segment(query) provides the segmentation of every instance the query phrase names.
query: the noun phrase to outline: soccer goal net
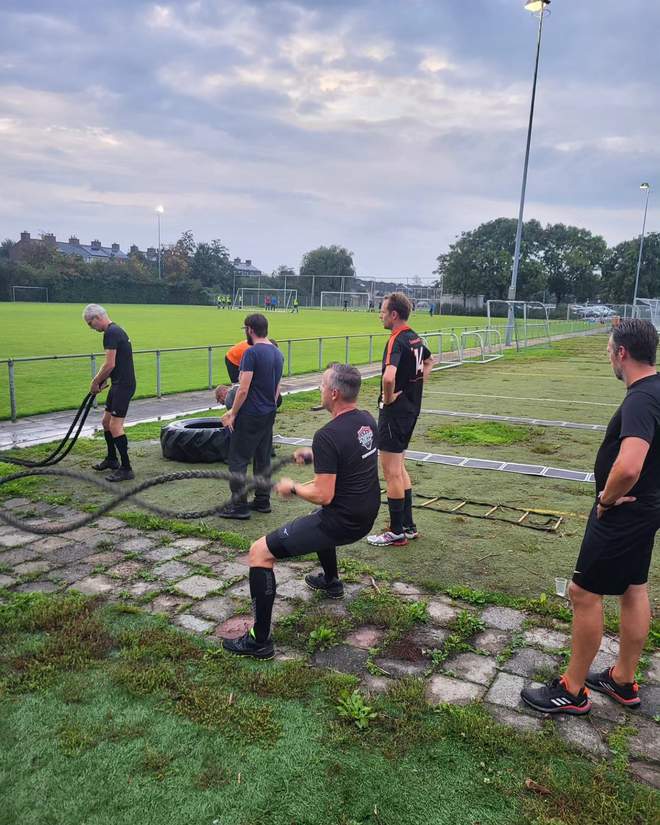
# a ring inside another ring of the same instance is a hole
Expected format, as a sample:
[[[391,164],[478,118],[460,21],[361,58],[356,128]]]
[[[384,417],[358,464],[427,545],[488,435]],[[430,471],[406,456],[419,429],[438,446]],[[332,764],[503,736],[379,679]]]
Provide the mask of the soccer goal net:
[[[642,299],[638,298],[633,308],[633,317],[649,320],[653,323],[656,329],[660,329],[660,299],[656,298],[652,299]]]
[[[517,348],[524,347],[534,344],[545,343],[550,344],[551,338],[549,316],[549,307],[541,302],[492,299],[486,302],[487,316],[487,327],[499,330],[507,346],[514,341]]]
[[[19,285],[11,285],[12,301],[17,302],[48,302],[48,288],[46,287],[25,286]]]
[[[278,310],[287,310],[293,305],[293,301],[297,298],[297,289],[279,289],[256,287],[242,287],[236,290],[233,301],[233,308],[255,308],[273,311]]]
[[[355,293],[353,292],[344,292],[322,291],[321,296],[320,309],[327,309],[366,310],[369,308],[370,294],[366,292]]]

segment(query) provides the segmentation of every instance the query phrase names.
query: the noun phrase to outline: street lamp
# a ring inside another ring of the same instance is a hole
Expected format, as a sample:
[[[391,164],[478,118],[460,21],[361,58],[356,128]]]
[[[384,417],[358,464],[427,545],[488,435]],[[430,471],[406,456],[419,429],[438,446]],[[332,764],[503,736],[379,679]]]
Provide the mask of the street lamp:
[[[640,240],[640,245],[636,273],[633,301],[633,313],[637,298],[640,271],[645,232],[645,226],[647,214],[648,204],[651,187],[648,182],[643,182],[640,186],[640,190],[646,192],[646,196],[642,229]]]
[[[158,233],[158,248],[157,252],[158,268],[158,277],[160,281],[162,276],[161,265],[161,216],[164,212],[164,208],[162,205],[158,205],[155,209],[157,215]]]
[[[529,158],[532,130],[541,42],[544,15],[549,14],[550,0],[531,0],[524,5],[525,10],[538,15],[539,21],[535,65],[527,137],[520,201],[516,235],[514,257],[511,282],[508,295],[509,301],[514,301],[516,297],[516,290],[519,265],[521,240],[526,187]],[[509,305],[506,333],[506,344],[510,344],[514,326],[514,305]]]

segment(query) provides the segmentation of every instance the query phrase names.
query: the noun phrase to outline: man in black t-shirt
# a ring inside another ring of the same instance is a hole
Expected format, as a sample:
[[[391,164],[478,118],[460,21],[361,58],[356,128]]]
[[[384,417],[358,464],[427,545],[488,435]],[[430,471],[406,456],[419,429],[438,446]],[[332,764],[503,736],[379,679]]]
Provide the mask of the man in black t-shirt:
[[[639,688],[635,681],[635,673],[649,630],[651,617],[647,583],[655,535],[660,526],[660,375],[655,368],[658,337],[656,329],[649,321],[630,319],[621,321],[612,330],[607,349],[615,376],[626,384],[626,396],[610,422],[595,461],[596,500],[590,514],[570,588],[573,611],[572,653],[565,674],[542,688],[522,690],[522,699],[532,707],[546,713],[585,714],[592,707],[584,684],[631,709],[640,705]],[[603,639],[603,595],[620,596],[620,649],[614,665],[600,672],[588,671]]]
[[[110,379],[111,387],[106,400],[105,411],[102,422],[107,449],[107,457],[98,464],[92,468],[101,472],[108,469],[114,471],[106,477],[106,481],[117,482],[134,479],[134,475],[128,455],[128,442],[124,430],[124,423],[130,401],[135,392],[136,383],[131,342],[126,332],[109,318],[105,309],[97,304],[88,304],[83,311],[83,318],[90,328],[103,333],[103,345],[105,352],[105,361],[91,382],[90,391],[96,395],[105,387],[105,382]],[[116,459],[119,452],[121,466]]]
[[[412,436],[421,407],[423,384],[431,370],[433,362],[430,351],[423,340],[407,324],[411,309],[410,300],[403,293],[393,293],[383,299],[380,316],[384,326],[391,334],[383,355],[381,393],[379,399],[378,431],[380,458],[386,482],[390,523],[389,528],[381,534],[369,536],[367,542],[377,546],[401,546],[418,536],[412,513],[412,483],[405,467],[404,455]]]
[[[314,462],[315,475],[311,484],[302,485],[283,477],[275,487],[282,498],[296,496],[321,507],[312,514],[295,519],[256,541],[250,548],[250,589],[256,622],[250,631],[237,640],[224,640],[223,647],[233,653],[265,659],[273,657],[275,651],[269,634],[276,586],[273,568],[276,561],[317,551],[323,573],[305,576],[307,586],[332,598],[343,598],[343,585],[338,576],[336,547],[362,539],[373,526],[380,504],[377,452],[377,425],[370,413],[356,408],[361,379],[359,371],[350,365],[332,364],[323,374],[321,385],[322,404],[333,418],[315,434],[311,448],[295,450],[294,459],[298,464]]]

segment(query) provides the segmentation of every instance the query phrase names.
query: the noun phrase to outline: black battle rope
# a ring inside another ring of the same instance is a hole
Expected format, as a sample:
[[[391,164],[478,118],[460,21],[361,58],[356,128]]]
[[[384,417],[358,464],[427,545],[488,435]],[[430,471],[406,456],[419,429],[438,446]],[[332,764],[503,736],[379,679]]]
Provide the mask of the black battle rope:
[[[0,521],[21,530],[41,535],[61,534],[77,529],[91,523],[126,500],[132,498],[143,508],[165,518],[176,519],[201,519],[217,514],[226,507],[233,503],[231,498],[219,505],[200,511],[173,511],[137,498],[137,494],[150,488],[174,481],[182,481],[194,479],[204,479],[230,481],[238,480],[243,484],[238,496],[255,489],[269,490],[275,485],[268,476],[255,476],[250,482],[245,476],[221,471],[200,470],[198,471],[184,471],[162,475],[144,481],[112,499],[93,513],[63,525],[58,524],[46,526],[29,525],[26,521],[13,517],[0,509]],[[0,485],[29,476],[60,476],[93,483],[104,490],[114,493],[116,489],[111,484],[100,479],[77,472],[58,468],[33,468],[27,471],[16,473],[0,478]],[[271,464],[271,475],[287,464],[291,463],[293,457],[287,457]]]
[[[32,468],[41,468],[51,466],[58,463],[67,456],[74,446],[81,432],[93,404],[95,395],[88,393],[83,400],[66,434],[51,454],[40,461],[33,461],[10,456],[0,452],[0,461],[20,466]],[[67,445],[67,443],[77,425],[77,430]]]

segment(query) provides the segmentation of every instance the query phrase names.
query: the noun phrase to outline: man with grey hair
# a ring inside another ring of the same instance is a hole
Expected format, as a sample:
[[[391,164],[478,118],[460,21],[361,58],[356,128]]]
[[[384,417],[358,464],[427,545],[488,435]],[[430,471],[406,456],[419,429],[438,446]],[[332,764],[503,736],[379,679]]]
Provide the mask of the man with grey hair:
[[[315,477],[310,484],[301,485],[289,478],[282,478],[276,486],[277,494],[286,499],[295,496],[321,507],[311,514],[297,518],[254,542],[249,551],[249,581],[255,620],[253,628],[239,639],[225,639],[223,647],[230,652],[262,659],[273,658],[274,648],[270,635],[271,617],[277,584],[273,570],[276,561],[316,552],[324,572],[305,576],[305,582],[310,588],[336,600],[343,597],[343,585],[338,576],[336,547],[362,539],[373,526],[380,504],[377,452],[377,425],[370,413],[356,408],[362,376],[352,365],[331,364],[323,374],[320,386],[322,405],[331,415],[331,420],[314,434],[312,449],[302,447],[294,452],[294,460],[299,464],[314,462]]]
[[[107,311],[99,304],[88,304],[83,311],[83,318],[90,328],[103,334],[103,345],[105,352],[105,361],[92,380],[89,391],[95,395],[101,392],[106,386],[106,381],[110,379],[111,387],[107,397],[102,422],[107,449],[107,454],[105,459],[92,468],[98,471],[113,470],[105,479],[112,482],[131,480],[134,476],[128,454],[128,442],[124,430],[124,422],[130,401],[135,392],[136,385],[131,342],[126,332],[109,318]],[[116,457],[119,452],[121,465]]]

